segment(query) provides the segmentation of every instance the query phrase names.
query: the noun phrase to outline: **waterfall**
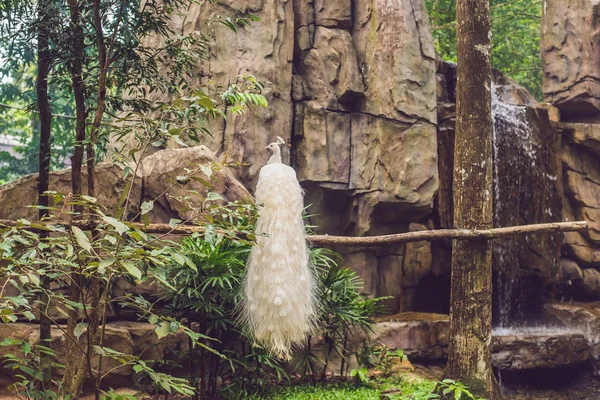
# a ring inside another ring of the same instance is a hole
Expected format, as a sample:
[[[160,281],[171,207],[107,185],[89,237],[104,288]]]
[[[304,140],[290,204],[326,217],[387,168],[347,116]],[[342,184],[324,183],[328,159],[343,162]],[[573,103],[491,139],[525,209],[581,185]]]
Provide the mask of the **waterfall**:
[[[510,104],[502,101],[498,93],[504,87],[492,86],[493,146],[494,227],[503,227],[560,220],[560,199],[557,200],[555,170],[552,137],[544,130],[551,130],[547,115],[531,107]],[[557,267],[559,242],[555,236],[529,235],[525,237],[517,237],[493,241],[493,257],[495,281],[494,296],[495,325],[502,327],[516,326],[535,318],[545,296],[544,275],[550,275],[549,270],[555,271]]]

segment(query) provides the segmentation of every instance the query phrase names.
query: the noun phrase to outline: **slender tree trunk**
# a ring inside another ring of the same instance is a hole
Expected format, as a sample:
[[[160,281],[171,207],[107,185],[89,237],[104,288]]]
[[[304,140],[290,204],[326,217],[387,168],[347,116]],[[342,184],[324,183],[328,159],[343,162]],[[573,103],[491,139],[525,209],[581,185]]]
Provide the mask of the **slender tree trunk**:
[[[85,46],[83,29],[81,23],[81,13],[78,0],[68,0],[71,22],[70,30],[72,51],[72,58],[70,68],[75,103],[76,117],[76,126],[74,152],[72,158],[72,174],[71,179],[72,193],[76,196],[82,194],[82,171],[84,152],[84,144],[86,137],[86,120],[87,114],[85,102],[85,90],[83,74],[84,50]],[[67,361],[63,378],[63,382],[66,390],[72,398],[77,399],[80,395],[86,372],[89,367],[86,363],[86,355],[82,353],[74,343],[69,343],[67,349]],[[69,290],[69,297],[72,302],[83,302],[81,288],[83,283],[79,271],[73,270],[73,278]],[[72,335],[78,322],[78,309],[70,311],[66,330]],[[81,205],[74,206],[75,218],[79,218],[84,209]]]
[[[102,26],[102,21],[100,13],[100,0],[93,0],[92,4],[93,12],[93,21],[96,34],[96,38],[98,49],[99,75],[98,84],[98,99],[96,111],[90,133],[90,139],[87,145],[87,178],[88,194],[93,197],[95,194],[95,148],[98,136],[99,129],[105,108],[107,73],[108,66],[107,59],[106,48]]]
[[[50,33],[50,22],[51,0],[39,1],[38,7],[39,19],[38,38],[38,71],[36,87],[40,126],[39,167],[38,195],[39,215],[39,219],[43,220],[48,214],[49,198],[43,194],[49,189],[49,180],[50,164],[51,112],[48,93],[48,77],[51,65],[51,57],[49,45]],[[51,338],[51,322],[43,311],[40,315],[40,339],[47,347]],[[44,386],[48,385],[51,379],[51,357],[43,355],[41,361],[41,368]],[[42,310],[48,310],[49,298],[47,293],[41,295]],[[48,290],[49,284],[47,277],[43,276],[41,282],[44,291]],[[42,232],[38,235],[42,241],[48,237],[48,232]]]
[[[84,151],[83,145],[86,138],[86,119],[87,115],[85,103],[85,90],[83,78],[84,42],[84,33],[81,24],[81,15],[78,2],[77,0],[68,0],[71,22],[72,48],[73,52],[71,64],[71,69],[72,85],[74,94],[76,113],[76,130],[74,152],[72,159],[72,191],[74,195],[78,195],[82,194],[82,181],[81,177]],[[83,208],[80,206],[75,206],[75,212],[82,212]]]
[[[493,227],[491,76],[489,0],[458,0],[456,9],[458,66],[457,71],[457,115],[454,160],[453,194],[454,202],[454,224],[455,228],[478,229],[488,229]],[[491,362],[492,296],[492,264],[491,242],[486,240],[476,241],[453,241],[452,261],[449,358],[444,377],[461,381],[469,386],[474,394],[493,400],[500,398],[493,374]]]

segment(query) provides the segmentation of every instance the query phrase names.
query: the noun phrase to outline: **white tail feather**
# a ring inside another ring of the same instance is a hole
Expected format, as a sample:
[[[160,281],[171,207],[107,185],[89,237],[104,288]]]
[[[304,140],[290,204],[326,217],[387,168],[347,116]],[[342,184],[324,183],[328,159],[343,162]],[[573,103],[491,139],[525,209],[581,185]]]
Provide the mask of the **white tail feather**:
[[[259,206],[259,216],[256,227],[257,241],[253,247],[248,261],[246,278],[244,284],[245,299],[242,310],[242,318],[249,326],[257,343],[264,346],[272,353],[280,357],[289,358],[294,345],[302,343],[315,324],[316,283],[313,271],[309,264],[309,253],[306,243],[305,231],[302,217],[303,207],[303,192],[292,168],[281,163],[267,164],[261,169],[255,193],[256,202]]]

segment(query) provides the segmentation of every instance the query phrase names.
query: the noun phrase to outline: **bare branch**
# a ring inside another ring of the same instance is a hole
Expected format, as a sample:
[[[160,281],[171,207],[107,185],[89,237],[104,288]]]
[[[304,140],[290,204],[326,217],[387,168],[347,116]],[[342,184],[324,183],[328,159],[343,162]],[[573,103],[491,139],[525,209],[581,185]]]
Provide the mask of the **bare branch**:
[[[348,246],[369,247],[412,242],[442,240],[490,240],[520,235],[563,232],[584,231],[588,229],[588,221],[579,221],[575,222],[563,222],[536,224],[479,230],[471,229],[445,229],[420,231],[386,235],[360,237],[317,235],[311,235],[306,238],[313,246],[329,246],[344,247]],[[0,228],[18,227],[37,232],[62,226],[69,227],[73,225],[83,230],[92,230],[97,228],[98,222],[92,221],[75,221],[71,223],[34,223],[25,226],[21,221],[0,220]],[[201,233],[205,231],[205,227],[190,225],[180,225],[174,228],[167,224],[151,224],[131,223],[129,225],[147,233],[158,234],[189,235],[195,233]],[[227,232],[217,230],[218,234]],[[247,238],[243,235],[239,235],[243,239]]]

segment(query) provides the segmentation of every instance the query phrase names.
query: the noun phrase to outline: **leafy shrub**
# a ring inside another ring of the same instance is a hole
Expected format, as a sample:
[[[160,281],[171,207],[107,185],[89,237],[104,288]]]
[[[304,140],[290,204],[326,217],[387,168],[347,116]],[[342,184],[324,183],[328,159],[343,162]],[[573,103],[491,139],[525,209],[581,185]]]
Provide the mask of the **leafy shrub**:
[[[170,264],[166,271],[166,283],[161,300],[166,314],[178,320],[186,321],[188,328],[196,331],[206,337],[205,343],[209,348],[192,348],[183,356],[188,362],[190,383],[197,388],[200,396],[215,396],[219,389],[219,382],[223,383],[222,391],[234,397],[247,395],[262,390],[267,383],[289,379],[285,365],[262,349],[253,345],[250,333],[236,321],[237,311],[241,298],[239,287],[244,275],[246,259],[250,249],[250,243],[222,235],[203,235],[197,234],[182,240],[179,252],[182,258]],[[319,331],[315,333],[323,339],[326,351],[323,360],[311,347],[312,338],[308,339],[306,347],[299,350],[294,369],[314,379],[319,375],[324,379],[330,356],[335,353],[346,360],[352,353],[347,340],[355,329],[367,334],[371,328],[371,318],[376,310],[377,299],[365,299],[358,293],[362,283],[354,271],[339,266],[339,255],[324,249],[312,249],[311,260],[319,275]],[[194,268],[189,267],[187,260],[193,262]],[[342,364],[342,374],[347,368]]]

